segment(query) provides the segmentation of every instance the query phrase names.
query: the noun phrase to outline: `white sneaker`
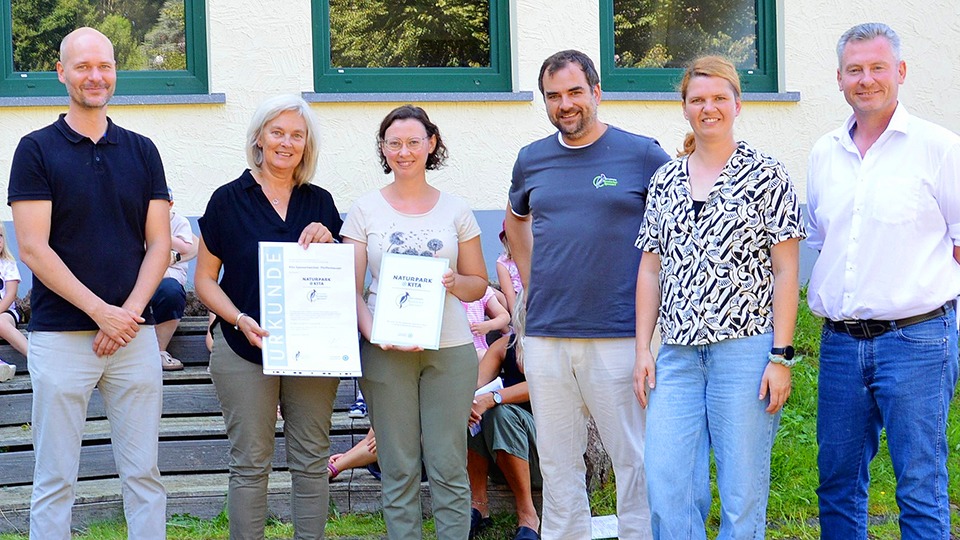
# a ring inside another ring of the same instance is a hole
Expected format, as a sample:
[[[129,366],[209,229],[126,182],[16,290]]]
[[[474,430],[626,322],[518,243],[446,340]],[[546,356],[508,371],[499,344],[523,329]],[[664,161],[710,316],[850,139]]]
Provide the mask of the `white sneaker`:
[[[16,374],[16,365],[8,364],[0,360],[0,383],[12,379]]]

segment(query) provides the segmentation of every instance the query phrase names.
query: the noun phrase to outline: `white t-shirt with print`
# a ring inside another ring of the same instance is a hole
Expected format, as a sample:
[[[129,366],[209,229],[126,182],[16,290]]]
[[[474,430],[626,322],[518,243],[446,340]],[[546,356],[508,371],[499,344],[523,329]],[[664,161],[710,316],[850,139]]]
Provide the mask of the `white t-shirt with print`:
[[[447,258],[452,269],[456,272],[459,244],[479,236],[480,228],[472,211],[463,199],[442,192],[436,205],[426,213],[414,215],[399,212],[388,203],[379,190],[361,196],[350,211],[341,230],[341,236],[366,243],[367,262],[372,278],[367,304],[372,314],[375,309],[382,256],[384,252]],[[445,301],[440,339],[440,349],[473,343],[465,311],[458,298],[447,291]]]

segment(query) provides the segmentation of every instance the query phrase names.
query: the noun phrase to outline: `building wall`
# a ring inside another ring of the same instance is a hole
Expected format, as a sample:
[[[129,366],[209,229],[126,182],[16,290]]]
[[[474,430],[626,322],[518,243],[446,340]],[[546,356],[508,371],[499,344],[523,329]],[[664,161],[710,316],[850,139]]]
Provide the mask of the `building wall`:
[[[288,0],[280,10],[277,3],[255,0],[207,0],[211,92],[226,93],[226,103],[211,105],[113,106],[109,114],[117,123],[150,136],[159,146],[180,214],[200,216],[213,189],[237,176],[245,166],[243,140],[251,114],[261,100],[273,94],[313,91],[310,0]],[[802,189],[807,152],[818,136],[842,122],[849,110],[837,89],[834,45],[840,33],[854,24],[870,20],[886,21],[901,33],[908,75],[900,96],[912,111],[960,132],[960,22],[953,2],[946,0],[864,0],[850,4],[825,0],[780,0],[783,91],[799,91],[800,102],[778,103],[745,102],[736,134],[783,160]],[[596,59],[599,55],[599,3],[580,0],[514,0],[511,5],[515,91],[534,91],[534,101],[499,103],[421,103],[439,125],[451,151],[449,166],[429,176],[436,186],[463,196],[478,210],[499,210],[504,208],[513,159],[521,146],[554,130],[546,120],[536,81],[539,65],[547,55],[564,48],[580,48]],[[332,191],[341,211],[347,211],[358,196],[389,181],[377,167],[373,136],[381,117],[397,103],[315,103],[322,130],[322,158],[316,182]],[[600,119],[626,129],[652,135],[672,154],[687,130],[677,102],[607,101],[600,106]],[[12,154],[21,135],[51,122],[63,107],[0,107],[0,185],[6,185]],[[10,220],[9,207],[0,205],[0,220]]]

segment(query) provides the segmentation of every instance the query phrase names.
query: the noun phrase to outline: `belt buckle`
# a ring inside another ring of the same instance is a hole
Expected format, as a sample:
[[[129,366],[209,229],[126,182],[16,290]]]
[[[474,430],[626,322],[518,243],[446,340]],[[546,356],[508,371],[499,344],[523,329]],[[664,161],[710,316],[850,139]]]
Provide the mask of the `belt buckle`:
[[[859,320],[843,320],[840,321],[843,326],[845,332],[853,337],[860,339],[864,339],[866,330],[863,324],[863,321]]]
[[[881,322],[868,320],[844,320],[842,323],[847,333],[856,338],[861,339],[872,339],[881,336],[889,330],[889,327]]]

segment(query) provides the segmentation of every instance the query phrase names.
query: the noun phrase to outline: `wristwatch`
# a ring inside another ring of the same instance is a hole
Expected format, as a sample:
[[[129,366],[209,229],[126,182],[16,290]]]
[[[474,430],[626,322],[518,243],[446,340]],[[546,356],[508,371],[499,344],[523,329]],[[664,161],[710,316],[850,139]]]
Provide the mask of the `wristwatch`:
[[[175,250],[171,249],[171,264],[179,263],[182,259],[181,253]]]
[[[784,365],[784,366],[789,368],[794,366],[799,360],[799,358],[795,358],[795,349],[791,344],[784,347],[776,347],[772,348],[768,356],[768,360],[773,363]]]
[[[493,391],[492,394],[493,400],[496,406],[502,404],[503,399],[501,395],[498,391]]]

